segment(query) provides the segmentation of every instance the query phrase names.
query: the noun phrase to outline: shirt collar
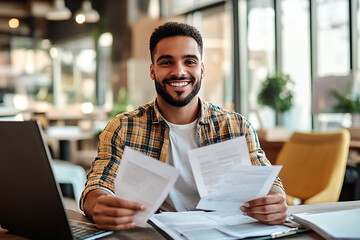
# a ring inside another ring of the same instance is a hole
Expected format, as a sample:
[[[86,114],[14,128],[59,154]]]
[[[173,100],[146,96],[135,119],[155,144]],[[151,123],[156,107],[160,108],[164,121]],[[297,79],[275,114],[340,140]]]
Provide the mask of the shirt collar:
[[[199,120],[199,124],[206,124],[206,112],[207,106],[206,102],[204,102],[199,96],[200,109]],[[154,109],[154,114],[155,112],[153,119],[153,123],[159,123],[160,121],[164,121],[164,118],[161,113],[159,109],[157,104],[157,100],[155,99],[153,103]]]
[[[207,106],[206,102],[205,102],[200,98],[199,97],[200,109],[199,124],[206,124],[206,119],[205,121],[206,116],[205,116],[206,114]]]
[[[155,113],[153,117],[153,123],[159,123],[159,122],[164,120],[164,118],[161,113],[158,107],[156,97],[155,100],[153,102],[154,109],[154,113]]]

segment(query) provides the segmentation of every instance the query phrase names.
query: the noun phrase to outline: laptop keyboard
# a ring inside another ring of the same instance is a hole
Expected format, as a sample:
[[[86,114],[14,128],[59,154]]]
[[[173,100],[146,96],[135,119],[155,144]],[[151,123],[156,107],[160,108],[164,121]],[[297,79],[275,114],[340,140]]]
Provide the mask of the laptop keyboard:
[[[86,223],[72,220],[70,221],[73,234],[75,237],[75,238],[80,240],[85,239],[94,239],[111,234],[113,232],[99,229],[93,224]]]

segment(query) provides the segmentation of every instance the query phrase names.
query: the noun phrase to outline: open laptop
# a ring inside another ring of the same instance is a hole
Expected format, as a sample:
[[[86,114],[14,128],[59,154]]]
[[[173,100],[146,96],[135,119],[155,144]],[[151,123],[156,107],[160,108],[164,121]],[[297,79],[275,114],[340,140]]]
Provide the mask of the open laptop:
[[[22,122],[8,121],[0,121],[0,223],[1,227],[6,229],[13,233],[35,239],[94,239],[109,235],[114,232],[101,230],[90,224],[81,224],[69,221],[63,202],[60,188],[54,177],[51,164],[52,160],[40,124],[36,121],[26,121]],[[77,225],[75,230],[72,225]]]

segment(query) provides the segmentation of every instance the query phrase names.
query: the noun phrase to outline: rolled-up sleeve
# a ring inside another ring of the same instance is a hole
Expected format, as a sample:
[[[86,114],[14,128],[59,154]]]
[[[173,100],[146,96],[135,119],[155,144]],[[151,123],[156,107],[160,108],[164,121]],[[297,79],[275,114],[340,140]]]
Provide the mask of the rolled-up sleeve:
[[[97,156],[93,162],[90,170],[87,176],[87,181],[79,203],[81,211],[82,209],[83,211],[84,201],[88,193],[93,190],[98,189],[102,189],[107,190],[111,193],[114,193],[114,182],[121,158],[123,152],[123,148],[124,144],[122,143],[121,132],[122,131],[121,126],[119,119],[115,119],[109,122],[99,137],[98,152]]]
[[[255,130],[251,124],[247,121],[243,121],[243,126],[242,126],[245,130],[245,135],[248,147],[250,159],[252,164],[254,165],[265,166],[270,166],[271,164],[269,160],[267,158],[264,151],[261,149],[257,134]],[[276,178],[273,184],[278,186],[284,190],[283,186],[279,177],[276,177]]]

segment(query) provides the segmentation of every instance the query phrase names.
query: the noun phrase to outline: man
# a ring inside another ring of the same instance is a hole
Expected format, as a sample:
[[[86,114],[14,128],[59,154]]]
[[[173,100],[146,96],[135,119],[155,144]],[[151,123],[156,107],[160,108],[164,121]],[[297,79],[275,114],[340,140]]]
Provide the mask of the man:
[[[169,22],[155,29],[150,38],[150,50],[152,62],[150,66],[150,77],[154,81],[157,94],[155,101],[139,107],[137,110],[119,115],[108,124],[101,135],[98,150],[98,155],[94,162],[88,176],[88,180],[79,205],[89,217],[93,219],[98,227],[115,231],[132,228],[136,226],[132,216],[139,211],[145,210],[146,206],[140,203],[125,200],[114,196],[114,182],[125,145],[174,166],[180,170],[180,176],[163,205],[163,209],[177,211],[194,210],[199,198],[187,155],[188,150],[228,140],[240,136],[245,135],[249,150],[250,158],[253,165],[270,165],[259,145],[256,133],[251,125],[244,117],[239,114],[228,111],[201,100],[198,96],[204,74],[204,66],[202,62],[202,37],[196,29],[188,25],[174,22]],[[244,214],[255,218],[262,222],[270,224],[279,224],[284,222],[287,215],[286,197],[279,179],[277,179],[268,195],[264,197],[246,203],[241,209]]]

